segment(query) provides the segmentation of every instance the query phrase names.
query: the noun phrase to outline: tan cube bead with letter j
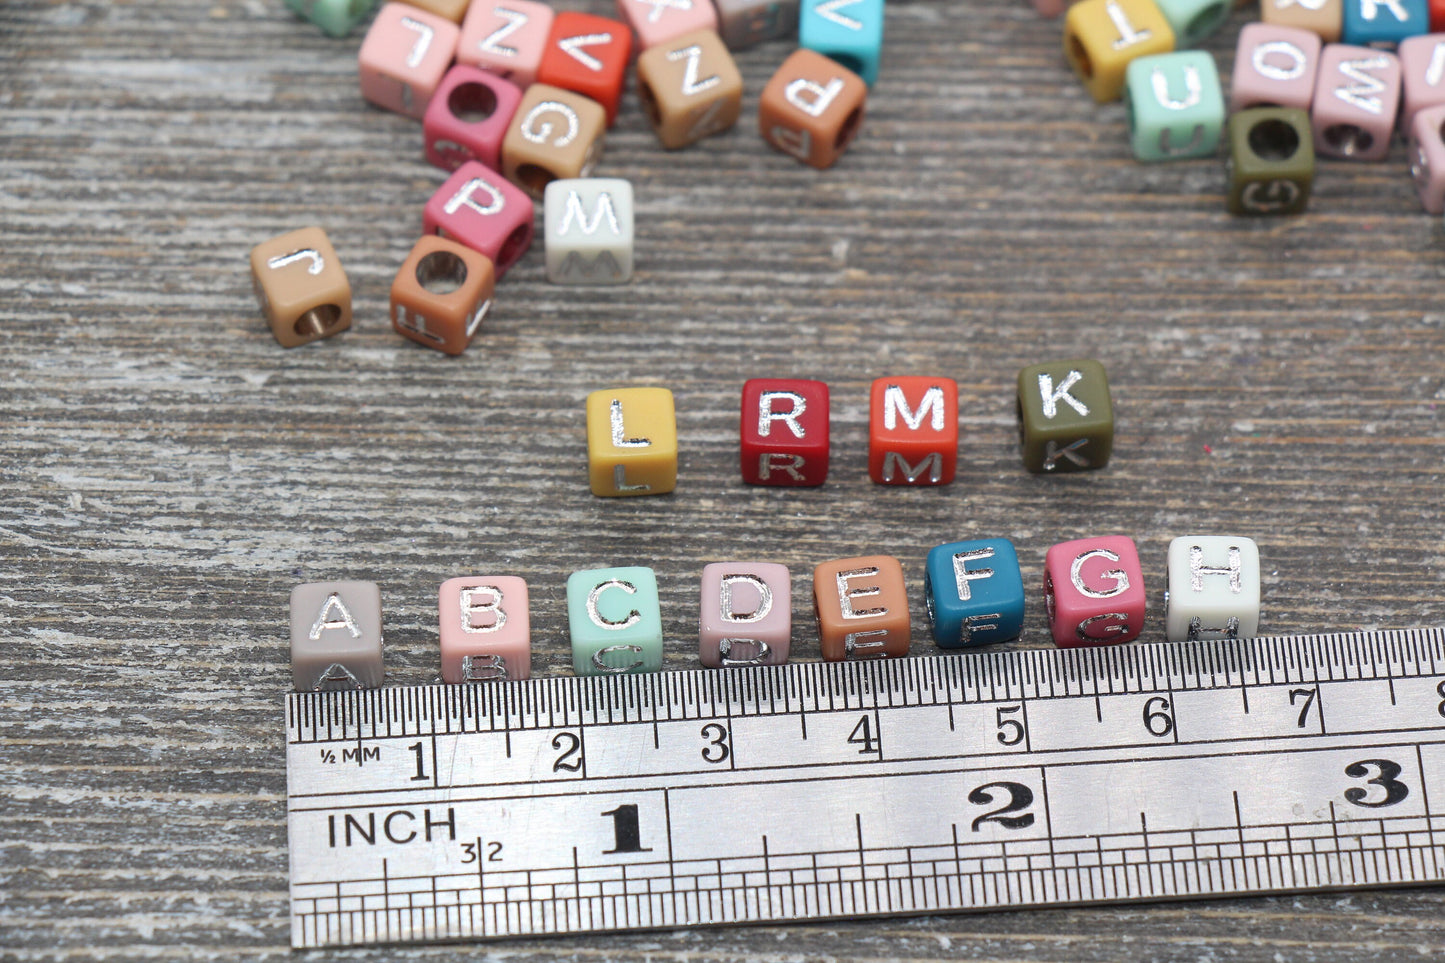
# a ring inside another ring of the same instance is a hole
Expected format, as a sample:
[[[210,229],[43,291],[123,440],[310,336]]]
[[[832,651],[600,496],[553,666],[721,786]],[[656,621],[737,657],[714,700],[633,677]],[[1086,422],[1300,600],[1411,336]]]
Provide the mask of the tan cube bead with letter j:
[[[283,347],[293,347],[331,336],[349,328],[352,320],[351,289],[340,261],[325,232],[320,227],[309,227],[287,233],[257,245],[250,252],[250,264],[254,290],[275,337]]]

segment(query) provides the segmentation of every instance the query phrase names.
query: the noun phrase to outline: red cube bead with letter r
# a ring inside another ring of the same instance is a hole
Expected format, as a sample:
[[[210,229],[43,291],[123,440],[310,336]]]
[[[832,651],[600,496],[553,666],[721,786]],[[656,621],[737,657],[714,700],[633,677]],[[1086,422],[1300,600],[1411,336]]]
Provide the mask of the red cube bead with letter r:
[[[743,385],[741,411],[741,473],[745,482],[758,485],[800,487],[824,485],[827,477],[829,460],[829,389],[824,382],[804,379],[750,379]]]
[[[954,480],[958,450],[958,391],[956,382],[950,378],[909,376],[877,379],[872,384],[869,411],[869,473],[873,481],[880,484],[925,486],[949,484]]]

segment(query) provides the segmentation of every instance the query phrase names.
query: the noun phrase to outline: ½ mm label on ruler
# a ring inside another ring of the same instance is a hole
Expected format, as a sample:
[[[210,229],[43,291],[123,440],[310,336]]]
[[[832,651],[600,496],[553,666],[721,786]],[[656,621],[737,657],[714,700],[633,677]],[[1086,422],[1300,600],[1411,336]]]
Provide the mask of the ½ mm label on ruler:
[[[289,822],[294,947],[795,920],[1434,882],[1445,879],[1445,629],[1072,650],[1012,651],[913,659],[291,695],[287,704]]]

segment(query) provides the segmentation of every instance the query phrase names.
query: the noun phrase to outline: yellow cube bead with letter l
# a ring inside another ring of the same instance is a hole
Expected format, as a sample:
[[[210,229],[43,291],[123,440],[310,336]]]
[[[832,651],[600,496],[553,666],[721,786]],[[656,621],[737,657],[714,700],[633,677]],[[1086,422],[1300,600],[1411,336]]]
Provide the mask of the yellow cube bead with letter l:
[[[665,494],[674,490],[677,476],[678,442],[673,395],[666,389],[651,387],[597,390],[588,395],[586,405],[590,488],[594,495],[608,497]]]

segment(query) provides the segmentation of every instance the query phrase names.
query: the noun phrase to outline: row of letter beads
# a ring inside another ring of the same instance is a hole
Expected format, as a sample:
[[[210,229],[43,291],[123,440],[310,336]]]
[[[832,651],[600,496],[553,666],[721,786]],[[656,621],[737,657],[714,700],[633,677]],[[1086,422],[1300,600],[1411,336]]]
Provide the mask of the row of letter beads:
[[[1126,536],[1105,536],[1065,542],[1048,549],[1044,569],[1045,606],[1053,641],[1062,648],[1130,642],[1141,634],[1145,616],[1144,580],[1135,543]],[[923,596],[930,629],[937,646],[952,649],[1012,640],[1021,634],[1026,600],[1016,552],[1009,539],[992,538],[937,545],[927,556]],[[659,671],[662,665],[663,631],[657,580],[651,568],[632,566],[579,571],[568,577],[566,593],[573,668],[578,676]],[[375,582],[339,581],[298,585],[292,592],[290,610],[293,679],[296,689],[380,686],[383,676],[381,598]],[[767,561],[707,564],[701,575],[698,658],[709,668],[783,664],[790,656],[792,588],[788,567]],[[438,599],[441,676],[446,683],[528,678],[531,671],[531,631],[526,581],[509,575],[452,578],[441,584]],[[1259,620],[1260,578],[1258,548],[1247,537],[1189,536],[1173,540],[1168,549],[1165,633],[1169,641],[1254,636]],[[822,562],[813,572],[813,599],[824,661],[905,657],[911,644],[911,623],[902,564],[891,556],[867,556]]]
[[[1034,473],[1062,473],[1103,468],[1111,457],[1114,426],[1112,399],[1103,366],[1089,358],[1030,365],[1018,373],[1016,402],[1024,467]],[[959,441],[958,386],[952,378],[905,376],[875,379],[870,389],[868,462],[870,479],[881,485],[949,485],[956,475]],[[586,399],[589,481],[592,494],[605,497],[667,494],[676,488],[679,446],[673,394],[665,388],[637,387],[593,391]],[[740,468],[744,482],[767,486],[812,487],[826,483],[830,457],[829,389],[825,382],[803,379],[751,379],[743,385],[740,424]]]

